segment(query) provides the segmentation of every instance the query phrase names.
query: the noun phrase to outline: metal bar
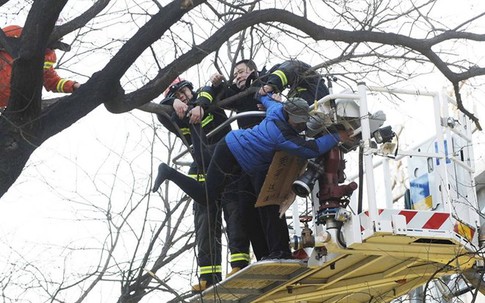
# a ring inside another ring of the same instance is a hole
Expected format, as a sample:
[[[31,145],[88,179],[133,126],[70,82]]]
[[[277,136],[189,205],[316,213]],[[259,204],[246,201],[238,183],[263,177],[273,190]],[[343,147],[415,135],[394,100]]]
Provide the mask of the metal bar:
[[[453,161],[458,165],[465,169],[466,170],[470,173],[474,173],[475,171],[476,170],[472,167],[464,163],[462,160],[455,157],[449,157],[449,159]]]
[[[436,94],[433,99],[434,104],[435,130],[437,139],[438,151],[444,153],[446,157],[446,151],[451,151],[451,147],[449,150],[446,145],[452,142],[445,142],[445,137],[443,133],[443,129],[441,123],[442,116],[448,118],[447,105],[443,107],[441,94]],[[443,210],[450,213],[452,212],[452,207],[450,203],[450,195],[448,175],[446,163],[446,158],[442,163],[436,167],[440,177],[438,181],[441,185],[442,191],[440,191],[442,204],[440,204],[444,206],[443,209],[436,209],[439,210]],[[448,133],[446,138],[451,138]],[[444,111],[442,114],[442,110]]]
[[[401,89],[393,88],[387,88],[383,87],[367,86],[368,90],[371,91],[376,92],[380,92],[392,94],[403,94],[419,96],[429,96],[433,97],[437,95],[437,93],[435,92],[424,91],[418,90]]]
[[[373,155],[364,153],[364,164],[367,192],[368,203],[369,213],[369,217],[371,222],[376,222],[378,219],[378,213],[376,201],[375,184],[374,174],[373,169]],[[367,90],[364,82],[358,85],[359,99],[359,103],[360,114],[362,133],[362,139],[364,143],[366,148],[368,148],[370,144],[370,132],[369,113],[367,103]]]
[[[330,94],[320,99],[316,102],[318,106],[319,105],[323,105],[331,100],[338,99],[345,99],[358,100],[359,98],[359,94]],[[313,110],[315,106],[315,104],[313,104],[310,106],[310,110]]]

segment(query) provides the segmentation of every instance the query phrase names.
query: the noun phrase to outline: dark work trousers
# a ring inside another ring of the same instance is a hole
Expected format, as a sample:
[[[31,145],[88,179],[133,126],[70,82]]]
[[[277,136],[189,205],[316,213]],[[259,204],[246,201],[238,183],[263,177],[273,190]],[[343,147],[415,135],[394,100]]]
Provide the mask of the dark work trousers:
[[[182,174],[173,173],[167,177],[175,183],[198,203],[205,205],[207,203],[214,204],[220,196],[226,186],[240,177],[243,173],[240,166],[224,140],[220,140],[216,147],[208,168],[205,184],[202,184]],[[288,231],[285,219],[279,219],[278,212],[278,206],[267,206],[258,210],[261,219],[264,224],[263,228],[268,246],[269,252],[289,251],[289,238]],[[259,193],[264,181],[265,173],[248,176],[253,186],[254,193]]]
[[[291,253],[289,245],[289,233],[287,223],[285,216],[280,219],[279,216],[279,205],[271,205],[267,206],[256,208],[259,215],[261,226],[257,227],[263,229],[268,250],[268,254],[286,252],[284,253],[290,254]],[[266,177],[267,171],[248,176],[252,186],[256,197],[260,192]]]
[[[198,203],[194,203],[194,211],[201,213],[203,215],[196,215],[199,225],[196,225],[200,239],[197,243],[199,250],[199,265],[201,269],[205,266],[216,264],[221,264],[221,209],[222,207],[227,228],[228,245],[230,252],[230,261],[232,267],[244,267],[248,265],[250,260],[249,253],[249,243],[248,234],[242,222],[243,218],[239,208],[238,184],[233,178],[226,187],[223,193],[214,203],[202,205]],[[202,129],[195,127],[191,127],[193,147],[193,153],[200,171],[206,171],[211,160],[215,145],[208,145],[208,141]]]
[[[221,243],[221,223],[221,208],[218,200],[217,203],[210,207],[207,207],[198,203],[193,202],[195,235],[195,241],[197,248],[197,259],[199,270],[200,279],[207,281],[211,284],[214,284],[222,280],[221,251],[222,250]],[[189,170],[189,175],[196,179],[197,179],[199,175],[196,163],[194,161]]]
[[[264,231],[261,222],[259,209],[255,208],[255,205],[259,191],[255,192],[250,176],[243,173],[238,182],[239,188],[239,201],[241,216],[243,219],[244,228],[247,232],[247,234],[257,260],[259,260],[269,254]]]
[[[226,230],[228,238],[228,244],[230,252],[230,256],[229,260],[232,268],[238,267],[243,268],[247,266],[250,262],[249,247],[250,243],[249,240],[247,227],[245,223],[245,218],[243,213],[241,210],[239,186],[237,179],[235,179],[225,187],[220,199],[222,205],[226,226]]]
[[[258,209],[260,216],[262,225],[265,232],[266,240],[267,245],[269,249],[269,254],[274,253],[278,254],[282,252],[287,255],[291,254],[289,243],[289,232],[285,215],[281,219],[279,216],[279,205],[267,205],[269,206],[259,207]]]

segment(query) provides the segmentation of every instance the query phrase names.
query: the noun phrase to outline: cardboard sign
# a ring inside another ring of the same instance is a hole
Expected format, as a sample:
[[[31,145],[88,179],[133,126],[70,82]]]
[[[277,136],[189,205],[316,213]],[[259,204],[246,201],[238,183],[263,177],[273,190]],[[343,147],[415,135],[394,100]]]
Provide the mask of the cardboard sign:
[[[292,190],[292,184],[296,179],[306,169],[307,160],[297,156],[288,153],[284,151],[277,151],[274,156],[256,203],[255,207],[260,207],[270,205],[280,205],[280,216],[282,216],[295,199],[296,195]]]

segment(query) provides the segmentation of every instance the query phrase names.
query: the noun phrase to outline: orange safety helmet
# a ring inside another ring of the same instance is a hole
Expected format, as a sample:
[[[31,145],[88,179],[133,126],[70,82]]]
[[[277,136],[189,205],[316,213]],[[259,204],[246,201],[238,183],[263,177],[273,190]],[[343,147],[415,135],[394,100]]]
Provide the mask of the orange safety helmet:
[[[17,25],[9,25],[11,26],[7,26],[2,29],[6,36],[8,37],[19,38],[22,32],[22,30],[23,28]]]
[[[177,77],[165,91],[164,93],[165,97],[174,97],[176,92],[182,88],[185,87],[189,87],[190,90],[193,90],[193,85],[192,83],[188,81],[183,79],[184,78]]]

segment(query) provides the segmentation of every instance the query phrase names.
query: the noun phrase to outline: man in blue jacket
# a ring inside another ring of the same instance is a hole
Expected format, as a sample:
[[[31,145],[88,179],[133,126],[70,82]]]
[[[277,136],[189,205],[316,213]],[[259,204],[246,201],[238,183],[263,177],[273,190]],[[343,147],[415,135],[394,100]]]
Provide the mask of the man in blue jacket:
[[[264,182],[265,174],[269,167],[276,151],[283,150],[295,155],[308,159],[317,157],[327,152],[340,142],[348,140],[351,133],[344,131],[340,131],[307,140],[299,134],[306,129],[306,123],[309,118],[308,112],[309,108],[307,101],[300,98],[291,98],[285,103],[273,100],[272,95],[268,94],[259,98],[266,109],[266,118],[258,125],[250,129],[234,130],[228,133],[225,138],[218,143],[208,168],[205,187],[194,180],[180,174],[168,166],[162,164],[159,168],[159,175],[163,180],[168,179],[174,182],[198,203],[215,203],[234,175],[246,174],[250,176],[255,192],[259,192]],[[269,248],[269,255],[266,259],[291,259],[291,253],[289,247],[289,237],[285,219],[275,218],[275,216],[266,216],[263,210],[261,215]],[[270,211],[272,206],[266,206]]]

